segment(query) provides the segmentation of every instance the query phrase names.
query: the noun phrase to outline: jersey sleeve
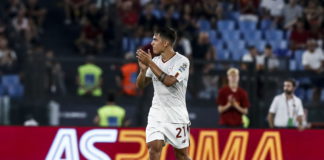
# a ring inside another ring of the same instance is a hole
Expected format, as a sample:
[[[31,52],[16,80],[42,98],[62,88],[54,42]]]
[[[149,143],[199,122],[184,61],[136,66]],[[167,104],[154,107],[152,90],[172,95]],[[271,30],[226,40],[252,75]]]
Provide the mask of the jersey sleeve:
[[[226,105],[227,101],[227,97],[228,95],[223,91],[225,90],[221,89],[218,94],[216,101],[217,104],[222,106]]]
[[[242,92],[242,98],[243,96],[242,101],[242,107],[245,108],[249,108],[250,106],[250,104],[247,92],[245,91]]]
[[[278,99],[277,101],[278,97],[275,97],[273,100],[269,110],[269,113],[276,113],[277,112],[278,102],[277,103]]]
[[[181,61],[175,64],[175,65],[172,69],[172,70],[170,74],[171,76],[175,76],[178,82],[180,82],[186,78],[188,77],[189,73],[189,66],[190,64],[188,59],[185,59]]]

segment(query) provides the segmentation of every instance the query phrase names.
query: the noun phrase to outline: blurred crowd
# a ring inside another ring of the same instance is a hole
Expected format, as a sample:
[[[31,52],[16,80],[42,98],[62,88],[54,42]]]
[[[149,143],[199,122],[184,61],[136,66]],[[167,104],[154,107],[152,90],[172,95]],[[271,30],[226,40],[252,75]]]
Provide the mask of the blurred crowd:
[[[75,51],[81,55],[93,55],[104,56],[129,60],[134,58],[134,50],[150,43],[152,38],[152,34],[155,28],[166,26],[174,28],[178,31],[178,39],[175,45],[178,52],[185,55],[191,60],[195,61],[204,60],[219,60],[245,62],[252,62],[256,64],[253,69],[259,72],[281,70],[285,62],[289,61],[289,70],[310,70],[319,75],[323,73],[324,66],[323,49],[324,27],[324,2],[320,0],[278,0],[274,1],[266,0],[63,0],[54,2],[65,17],[60,18],[65,29],[79,27],[78,36],[73,40]],[[0,60],[1,74],[16,74],[23,77],[21,65],[25,64],[38,57],[43,57],[47,59],[45,65],[47,76],[42,81],[49,92],[67,93],[64,81],[64,69],[59,62],[54,60],[56,56],[55,48],[49,48],[41,43],[49,28],[57,26],[45,26],[44,21],[53,21],[46,16],[50,10],[37,0],[5,0],[0,13]],[[217,89],[224,84],[224,78],[210,73],[218,67],[213,63],[196,63],[191,70],[191,83],[197,85],[189,85],[189,95],[207,99],[214,99],[217,93]],[[121,89],[126,84],[132,87],[136,70],[134,66],[124,69],[120,65],[120,75],[115,78]],[[308,80],[315,88],[313,99],[318,100],[322,91],[321,78],[313,78]],[[238,66],[243,70],[250,70],[246,64]],[[107,50],[117,52],[113,54],[106,54]],[[89,82],[93,83],[93,77],[87,77]],[[60,36],[65,39],[65,32]],[[134,95],[133,91],[125,91]],[[80,86],[80,80],[76,83]]]

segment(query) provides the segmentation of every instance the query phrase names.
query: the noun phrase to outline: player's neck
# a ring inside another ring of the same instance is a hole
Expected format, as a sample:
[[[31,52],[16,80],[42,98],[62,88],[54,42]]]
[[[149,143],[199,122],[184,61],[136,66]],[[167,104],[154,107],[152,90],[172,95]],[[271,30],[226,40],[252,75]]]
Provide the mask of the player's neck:
[[[229,84],[229,88],[233,91],[235,92],[238,88],[238,84]]]
[[[285,94],[287,99],[292,99],[293,98],[293,94]]]
[[[175,52],[172,48],[170,49],[166,49],[163,53],[162,51],[161,57],[162,55],[162,60],[165,62],[172,58],[176,53]]]

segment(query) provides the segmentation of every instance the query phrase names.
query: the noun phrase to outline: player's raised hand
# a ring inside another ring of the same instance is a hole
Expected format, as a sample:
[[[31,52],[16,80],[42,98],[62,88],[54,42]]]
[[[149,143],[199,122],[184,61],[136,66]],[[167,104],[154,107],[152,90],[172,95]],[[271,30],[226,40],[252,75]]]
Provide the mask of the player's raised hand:
[[[150,53],[147,53],[141,49],[139,49],[138,51],[137,49],[136,56],[140,62],[147,66],[148,66],[148,65],[152,59],[152,57],[149,49],[148,52]]]

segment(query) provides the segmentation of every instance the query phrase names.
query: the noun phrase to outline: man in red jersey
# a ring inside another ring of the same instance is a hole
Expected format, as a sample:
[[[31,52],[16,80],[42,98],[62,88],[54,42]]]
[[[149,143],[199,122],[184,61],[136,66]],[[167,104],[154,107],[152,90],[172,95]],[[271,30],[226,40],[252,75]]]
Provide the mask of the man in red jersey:
[[[249,102],[247,92],[243,89],[239,87],[239,70],[235,68],[231,68],[227,71],[228,85],[224,87],[219,90],[219,93],[217,98],[218,110],[220,114],[220,124],[222,127],[229,128],[241,128],[243,124],[242,121],[242,115],[246,115],[248,112]]]

